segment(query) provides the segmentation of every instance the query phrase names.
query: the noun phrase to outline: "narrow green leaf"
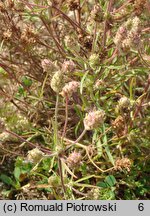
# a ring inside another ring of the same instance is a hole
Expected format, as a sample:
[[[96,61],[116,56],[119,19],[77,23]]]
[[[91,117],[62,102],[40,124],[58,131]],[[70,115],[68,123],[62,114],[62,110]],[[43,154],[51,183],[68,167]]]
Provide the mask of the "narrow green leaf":
[[[92,178],[96,175],[89,175],[91,176],[87,176],[80,179],[76,181],[74,182],[76,183],[80,183],[78,182],[84,181],[88,179]]]
[[[107,138],[106,134],[104,134],[103,141],[104,143],[104,147],[107,155],[109,159],[112,164],[113,166],[114,164],[114,160],[109,148],[107,141]],[[103,124],[103,129],[104,133],[105,133],[105,127]]]
[[[102,147],[101,140],[99,138],[99,134],[96,130],[93,135],[93,141],[92,142],[96,145],[97,149],[97,154],[100,158],[102,155]]]
[[[0,176],[0,180],[5,183],[5,184],[14,186],[14,183],[12,179],[6,175],[5,174],[1,174]]]
[[[81,80],[80,89],[80,93],[82,96],[83,89],[83,85],[87,75],[88,75],[89,71],[87,71],[84,75]]]
[[[19,181],[19,176],[20,178],[21,171],[19,167],[15,167],[14,171],[14,175],[17,181]]]

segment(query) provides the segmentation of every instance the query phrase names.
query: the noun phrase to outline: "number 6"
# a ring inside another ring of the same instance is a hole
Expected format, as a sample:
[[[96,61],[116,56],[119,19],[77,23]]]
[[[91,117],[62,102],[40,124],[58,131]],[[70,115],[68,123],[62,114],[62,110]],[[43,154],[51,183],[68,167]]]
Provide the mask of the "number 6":
[[[139,203],[138,208],[139,211],[143,211],[144,209],[144,204],[143,203]]]

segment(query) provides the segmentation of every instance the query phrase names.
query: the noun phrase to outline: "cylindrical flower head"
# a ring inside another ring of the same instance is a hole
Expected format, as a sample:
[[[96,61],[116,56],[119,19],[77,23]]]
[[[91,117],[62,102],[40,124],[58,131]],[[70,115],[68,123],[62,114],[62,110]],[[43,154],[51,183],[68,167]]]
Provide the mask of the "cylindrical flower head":
[[[53,76],[51,80],[51,87],[53,90],[54,91],[57,93],[59,93],[62,89],[64,81],[64,79],[63,75],[61,71],[57,71]]]
[[[122,159],[118,158],[115,162],[115,170],[123,171],[121,170],[126,169],[129,173],[132,164],[131,160],[128,158],[120,158]]]
[[[125,26],[120,26],[118,30],[114,39],[114,43],[118,46],[121,46],[122,41],[127,37],[127,30]]]
[[[87,114],[86,115],[84,119],[84,126],[86,130],[90,130],[94,129],[98,127],[104,122],[105,116],[105,112],[103,110],[100,110],[96,111],[92,111]]]
[[[60,180],[58,176],[50,176],[48,179],[48,184],[53,187],[58,187],[60,184]]]
[[[97,22],[101,22],[103,19],[103,12],[99,4],[95,4],[97,5],[94,5],[94,7],[90,14],[91,16],[89,17],[93,20]]]
[[[67,73],[67,72],[71,72],[75,69],[75,65],[73,61],[71,60],[67,61],[64,61],[62,65],[62,72]]]
[[[129,32],[132,31],[136,32],[140,31],[140,26],[141,28],[140,24],[141,24],[140,20],[137,16],[135,17],[131,19],[131,18],[127,20],[125,24],[124,24]]]
[[[80,153],[75,151],[73,152],[69,155],[67,159],[67,162],[70,168],[71,166],[72,168],[80,164],[82,158]]]
[[[128,108],[130,107],[130,100],[126,97],[125,96],[121,98],[120,99],[118,103],[118,107],[121,109]]]
[[[99,65],[99,55],[97,54],[92,54],[89,59],[89,65],[93,68],[94,68]]]
[[[131,18],[126,21],[118,30],[116,35],[114,39],[114,43],[118,46],[124,49],[124,50],[128,49],[132,48],[130,47],[136,48],[140,45],[140,41],[141,23],[139,18],[138,17],[134,17],[134,18],[131,19]]]
[[[133,18],[135,19],[132,20],[132,26],[133,24],[132,31],[137,32],[141,30],[141,21],[140,20],[137,16]]]
[[[33,163],[37,163],[41,160],[44,155],[44,153],[37,148],[35,148],[29,151],[27,156],[27,160]]]
[[[57,68],[56,67],[53,62],[48,59],[44,59],[41,61],[41,65],[42,67],[44,72],[48,72],[53,70]]]
[[[16,142],[17,140],[18,139],[7,132],[5,131],[1,133],[0,134],[0,143],[3,142],[1,143],[12,142]]]
[[[63,88],[60,94],[64,97],[71,97],[74,92],[76,92],[79,86],[79,82],[74,81],[70,81],[72,82],[67,83]]]

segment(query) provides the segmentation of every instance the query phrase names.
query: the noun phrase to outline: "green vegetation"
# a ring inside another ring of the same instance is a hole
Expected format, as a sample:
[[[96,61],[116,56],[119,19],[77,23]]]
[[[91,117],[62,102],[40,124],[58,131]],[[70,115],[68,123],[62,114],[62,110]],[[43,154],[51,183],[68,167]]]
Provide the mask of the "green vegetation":
[[[79,0],[51,0],[26,0],[5,0],[0,2],[0,18],[1,22],[0,35],[0,199],[77,199],[81,200],[88,199],[98,199],[102,200],[121,199],[129,200],[150,198],[150,183],[149,179],[150,171],[150,97],[149,91],[150,81],[149,69],[150,65],[150,48],[149,44],[150,28],[150,4],[149,0],[130,0],[126,1],[100,0],[91,1]]]

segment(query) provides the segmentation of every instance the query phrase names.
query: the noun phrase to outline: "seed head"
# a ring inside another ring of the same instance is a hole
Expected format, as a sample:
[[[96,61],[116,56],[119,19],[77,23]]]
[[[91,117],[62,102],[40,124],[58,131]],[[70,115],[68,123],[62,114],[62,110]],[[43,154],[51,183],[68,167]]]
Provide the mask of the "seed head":
[[[118,30],[114,39],[114,43],[119,47],[124,49],[130,49],[131,47],[135,48],[140,45],[140,41],[141,23],[138,17],[134,17],[133,19],[128,19]]]
[[[120,26],[120,28],[118,30],[114,39],[114,43],[119,47],[120,47],[122,41],[125,40],[126,36],[127,38],[127,30],[125,26]]]
[[[61,71],[57,71],[57,73],[56,71],[51,80],[51,87],[53,90],[54,91],[57,93],[59,93],[62,89],[64,82],[64,77]]]
[[[48,184],[53,187],[58,187],[59,184],[60,186],[60,178],[59,177],[55,175],[56,176],[50,176],[48,179]]]
[[[56,68],[56,67],[53,62],[48,59],[44,59],[41,61],[41,65],[42,67],[44,72],[50,72]]]
[[[62,72],[66,73],[71,72],[75,69],[75,65],[73,61],[71,60],[67,61],[64,61],[62,65]]]
[[[27,160],[33,163],[37,163],[43,158],[44,154],[44,153],[37,148],[35,148],[29,151],[27,156]]]
[[[121,170],[126,169],[129,173],[132,164],[130,159],[126,158],[122,158],[121,160],[120,158],[116,160],[115,163],[115,170],[123,171]]]
[[[125,97],[120,98],[119,103],[118,101],[118,105],[119,109],[123,109],[131,107],[130,106],[130,100],[128,98],[124,96]]]
[[[101,22],[103,19],[103,12],[99,4],[95,4],[97,5],[94,5],[94,7],[90,14],[90,19],[96,21],[97,22]]]
[[[100,110],[96,111],[92,111],[87,114],[86,115],[84,119],[84,126],[86,130],[90,130],[94,129],[98,127],[104,122],[105,116],[105,112],[103,110]]]
[[[100,188],[92,188],[92,189],[88,191],[87,195],[87,199],[90,200],[99,200],[100,196]]]
[[[84,47],[89,50],[91,50],[92,46],[93,38],[89,35],[87,36],[85,36],[83,40]]]
[[[73,152],[69,155],[67,159],[67,162],[70,168],[71,166],[72,168],[78,166],[80,164],[82,157],[80,153],[75,151]]]
[[[120,137],[124,135],[125,129],[125,122],[124,118],[120,115],[112,122],[112,127],[113,127],[118,137]]]
[[[11,38],[12,34],[12,33],[9,29],[3,33],[3,36],[4,40],[9,40]]]
[[[113,128],[115,129],[119,129],[121,126],[121,129],[123,125],[124,127],[124,118],[122,116],[118,116],[112,123]]]
[[[8,133],[4,131],[5,132],[0,133],[0,142],[3,142],[1,143],[8,141],[6,142],[10,141],[10,138],[9,133]]]
[[[17,138],[8,133],[9,132],[3,131],[5,132],[0,133],[0,142],[4,143],[9,142],[16,142],[19,140]]]
[[[73,11],[79,9],[80,5],[79,6],[79,1],[77,0],[67,0],[67,4],[70,10]]]
[[[89,59],[89,65],[93,68],[94,68],[99,65],[99,55],[97,54],[92,54]]]
[[[36,42],[36,35],[35,30],[31,27],[33,26],[27,26],[23,31],[21,35],[21,39],[23,43],[28,44],[32,44]]]

